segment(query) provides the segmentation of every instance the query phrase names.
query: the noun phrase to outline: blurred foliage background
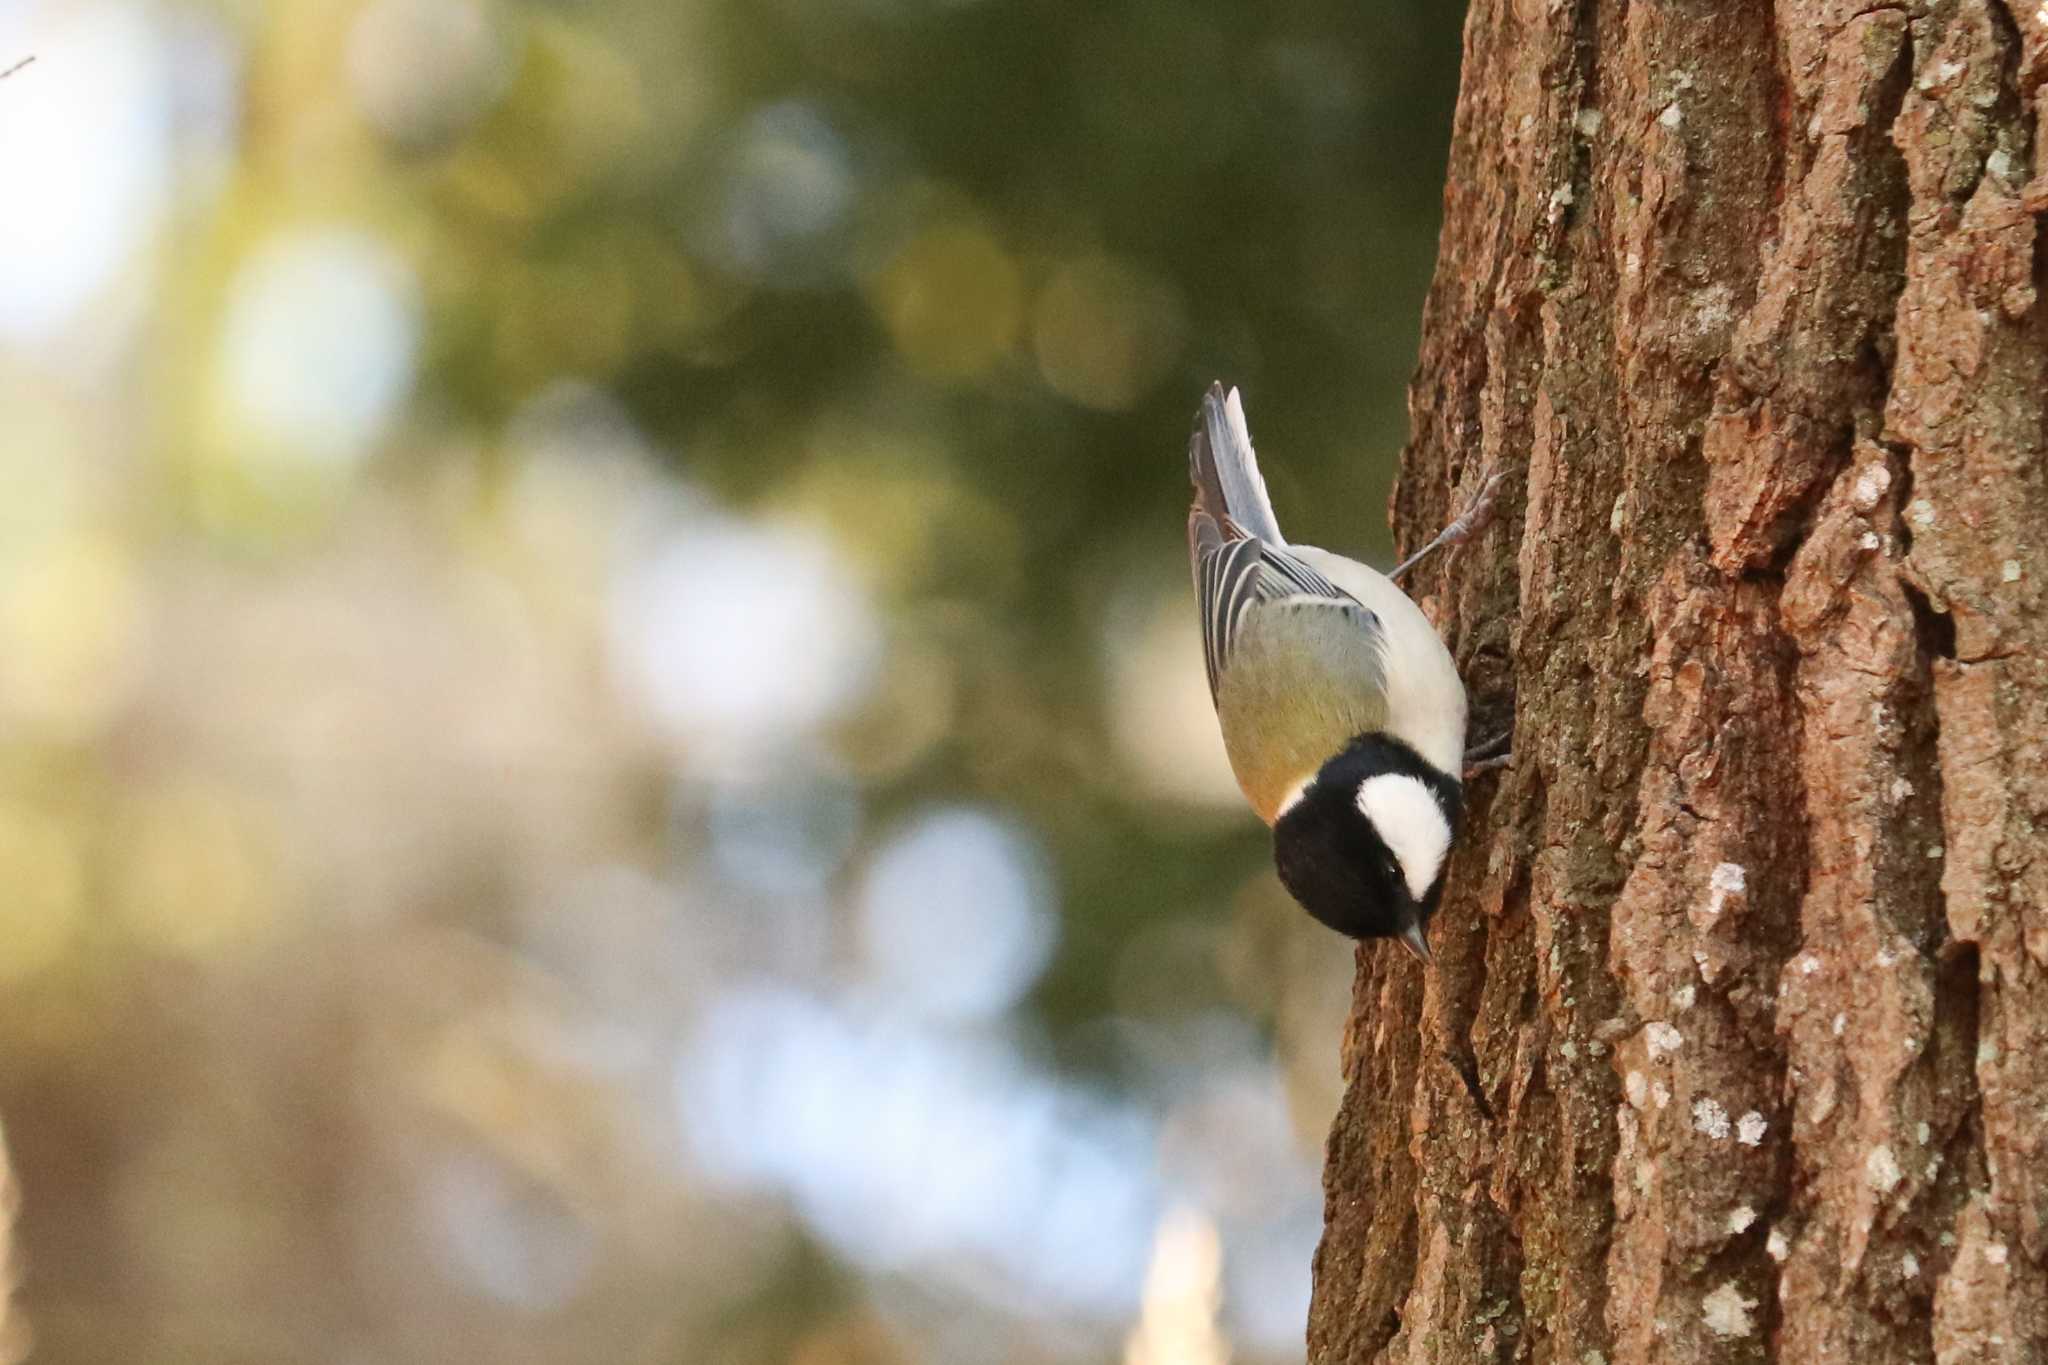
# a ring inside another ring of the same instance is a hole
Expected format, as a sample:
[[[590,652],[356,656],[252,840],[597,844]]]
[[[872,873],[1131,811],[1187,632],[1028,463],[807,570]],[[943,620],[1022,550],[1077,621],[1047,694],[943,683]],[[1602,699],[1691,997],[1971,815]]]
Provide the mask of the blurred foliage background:
[[[660,1365],[1298,1361],[1352,952],[1288,904],[1224,768],[1203,682],[1184,559],[1185,431],[1209,379],[1242,384],[1283,519],[1297,538],[1386,557],[1385,503],[1434,235],[1457,60],[1457,8],[1428,3],[947,0],[222,0],[179,4],[0,0],[0,104],[0,1112],[26,1197],[16,1237],[41,1362],[593,1362]]]

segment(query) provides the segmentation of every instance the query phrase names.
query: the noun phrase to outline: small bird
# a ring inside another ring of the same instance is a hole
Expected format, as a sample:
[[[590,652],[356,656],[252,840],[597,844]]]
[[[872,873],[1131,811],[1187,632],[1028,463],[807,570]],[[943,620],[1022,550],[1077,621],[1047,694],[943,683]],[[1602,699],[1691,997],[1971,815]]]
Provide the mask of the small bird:
[[[1445,864],[1462,816],[1467,697],[1453,660],[1430,622],[1391,578],[1357,561],[1283,539],[1257,465],[1238,393],[1216,384],[1206,394],[1188,448],[1194,495],[1188,533],[1210,687],[1231,767],[1252,808],[1273,830],[1275,863],[1285,888],[1320,922],[1355,939],[1394,938],[1425,963],[1432,962],[1426,929],[1442,894]],[[1436,547],[1469,536],[1489,507],[1497,476],[1485,481],[1480,502],[1394,573],[1398,577]]]

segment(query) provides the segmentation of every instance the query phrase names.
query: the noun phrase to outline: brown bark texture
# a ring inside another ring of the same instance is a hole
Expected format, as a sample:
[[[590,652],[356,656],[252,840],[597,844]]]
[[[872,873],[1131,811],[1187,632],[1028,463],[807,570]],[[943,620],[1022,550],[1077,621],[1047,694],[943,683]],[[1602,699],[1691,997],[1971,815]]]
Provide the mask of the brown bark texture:
[[[1427,976],[1395,949],[1362,950],[1344,1056],[1348,1090],[1328,1145],[1327,1213],[1309,1329],[1312,1362],[2048,1361],[2048,477],[2043,455],[2048,369],[2048,164],[2037,132],[2048,109],[2048,5],[2032,0],[1907,4],[1473,0],[1445,211],[1394,519],[1409,543],[1446,519],[1491,463],[1510,470],[1506,512],[1484,537],[1422,572],[1415,589],[1455,647],[1474,699],[1476,740],[1514,720],[1513,767],[1475,781]],[[1470,1061],[1498,1119],[1483,1116],[1457,1073]]]

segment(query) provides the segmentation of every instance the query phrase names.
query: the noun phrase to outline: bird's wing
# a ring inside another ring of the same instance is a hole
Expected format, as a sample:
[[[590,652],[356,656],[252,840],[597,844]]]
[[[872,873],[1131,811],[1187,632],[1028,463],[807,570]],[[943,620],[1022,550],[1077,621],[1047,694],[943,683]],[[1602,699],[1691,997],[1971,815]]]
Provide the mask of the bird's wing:
[[[1217,385],[1206,396],[1189,445],[1190,475],[1196,491],[1187,529],[1210,687],[1233,768],[1253,807],[1270,823],[1291,791],[1359,734],[1384,727],[1387,715],[1386,636],[1378,615],[1283,541],[1254,458],[1238,395]]]
[[[1238,392],[1234,388],[1226,392],[1220,383],[1212,385],[1205,396],[1189,445],[1190,476],[1196,491],[1196,503],[1221,525],[1230,526],[1271,546],[1286,546],[1255,458]]]
[[[1329,578],[1284,547],[1272,545],[1216,522],[1199,504],[1190,512],[1189,537],[1208,674],[1213,698],[1231,660],[1247,615],[1279,604],[1326,619],[1326,628],[1337,638],[1356,635],[1377,670],[1381,631],[1377,617]]]
[[[1209,679],[1213,697],[1245,610],[1253,603],[1298,596],[1325,601],[1340,610],[1362,609],[1354,598],[1288,548],[1282,539],[1251,446],[1238,392],[1214,383],[1205,397],[1189,446],[1190,477],[1196,492],[1189,516],[1190,555],[1200,607]]]
[[[1261,817],[1272,823],[1291,793],[1361,734],[1386,729],[1389,712],[1384,630],[1377,616],[1352,598],[1291,591],[1292,580],[1261,557],[1257,587],[1245,596],[1235,615],[1218,614],[1232,626],[1222,654],[1215,661],[1213,695],[1227,753],[1242,790]]]

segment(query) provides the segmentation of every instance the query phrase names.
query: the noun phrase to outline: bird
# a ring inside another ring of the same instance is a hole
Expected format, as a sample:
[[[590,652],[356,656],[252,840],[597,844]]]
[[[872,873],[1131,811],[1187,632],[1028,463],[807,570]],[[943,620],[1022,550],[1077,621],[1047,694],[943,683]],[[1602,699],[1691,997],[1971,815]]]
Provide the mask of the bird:
[[[1426,965],[1434,962],[1426,931],[1443,893],[1446,863],[1463,817],[1468,702],[1455,662],[1431,622],[1395,582],[1431,551],[1467,537],[1485,521],[1499,477],[1490,473],[1468,512],[1389,576],[1351,558],[1284,540],[1254,455],[1240,394],[1217,383],[1207,390],[1188,445],[1193,498],[1188,535],[1209,687],[1233,774],[1250,806],[1271,829],[1275,866],[1285,888],[1318,922],[1357,940],[1393,939]]]

